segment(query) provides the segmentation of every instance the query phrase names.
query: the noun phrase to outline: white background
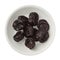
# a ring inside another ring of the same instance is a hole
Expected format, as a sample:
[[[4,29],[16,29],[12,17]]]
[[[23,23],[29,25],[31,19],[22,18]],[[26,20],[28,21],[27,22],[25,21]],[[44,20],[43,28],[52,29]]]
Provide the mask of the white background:
[[[59,27],[60,23],[60,1],[58,0],[0,0],[0,60],[38,60],[36,59],[41,60],[60,60],[60,25]],[[11,48],[6,39],[6,33],[5,35],[6,30],[5,32],[6,26],[6,24],[10,15],[18,8],[24,6],[25,5],[35,5],[40,6],[47,10],[52,16],[55,22],[56,28],[56,33],[55,38],[52,44],[47,50],[40,54],[33,56],[26,56],[18,53]]]

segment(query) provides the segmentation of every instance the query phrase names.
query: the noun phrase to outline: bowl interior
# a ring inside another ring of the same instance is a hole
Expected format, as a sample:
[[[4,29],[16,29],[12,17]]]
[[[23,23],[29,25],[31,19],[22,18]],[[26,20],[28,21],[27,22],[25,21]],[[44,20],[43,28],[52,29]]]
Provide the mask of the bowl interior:
[[[8,41],[12,48],[14,48],[17,52],[27,55],[34,55],[39,53],[43,51],[49,47],[52,42],[54,38],[55,32],[55,25],[53,19],[49,13],[47,11],[40,7],[32,6],[27,6],[22,8],[21,8],[16,11],[11,15],[9,20],[7,24],[7,33]],[[19,17],[17,16],[24,15],[28,17],[29,17],[29,13],[31,12],[37,12],[39,15],[39,19],[46,19],[48,22],[50,26],[49,33],[49,38],[45,43],[41,43],[37,42],[35,48],[32,50],[29,49],[24,45],[25,41],[25,37],[22,41],[18,42],[18,43],[13,40],[13,37],[16,32],[13,28],[12,25],[14,21],[15,20]]]

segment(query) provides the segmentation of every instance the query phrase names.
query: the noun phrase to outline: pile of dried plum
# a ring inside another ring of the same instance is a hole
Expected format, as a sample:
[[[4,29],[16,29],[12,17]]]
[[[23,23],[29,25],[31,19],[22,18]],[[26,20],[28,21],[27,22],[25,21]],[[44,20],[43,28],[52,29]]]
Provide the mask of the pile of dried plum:
[[[49,24],[48,23],[45,19],[40,19],[39,21],[39,15],[35,12],[31,12],[29,15],[29,17],[24,16],[22,15],[23,16],[18,16],[17,20],[14,21],[12,27],[13,25],[14,30],[18,31],[17,32],[13,37],[13,39],[17,42],[21,41],[24,37],[26,37],[25,44],[25,46],[29,48],[29,49],[33,49],[35,46],[35,42],[40,41],[38,42],[43,43],[47,41],[49,37],[49,33],[48,32],[49,28]],[[37,28],[35,28],[36,25]]]

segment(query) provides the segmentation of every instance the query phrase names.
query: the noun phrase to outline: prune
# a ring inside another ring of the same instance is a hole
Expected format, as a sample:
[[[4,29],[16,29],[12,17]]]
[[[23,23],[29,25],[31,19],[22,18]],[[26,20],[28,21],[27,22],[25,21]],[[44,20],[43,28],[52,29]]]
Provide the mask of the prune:
[[[41,24],[39,28],[39,29],[47,31],[49,30],[49,28],[48,24],[44,24],[46,23],[42,24]]]
[[[19,31],[24,28],[24,26],[19,20],[15,20],[13,23],[13,28],[17,31]]]
[[[44,36],[46,32],[44,30],[40,30],[36,32],[36,38],[37,40],[41,40]]]
[[[29,37],[31,38],[27,38],[25,42],[25,46],[29,48],[29,49],[33,49],[35,47],[35,43],[33,39],[34,38]]]
[[[47,31],[49,30],[49,25],[47,21],[43,19],[41,19],[38,24],[39,25],[37,25],[39,29]]]
[[[33,36],[34,31],[32,26],[31,25],[27,25],[24,30],[25,36],[28,37]]]
[[[49,37],[49,33],[47,31],[46,33],[42,39],[38,41],[41,41],[39,42],[43,43],[47,41]]]
[[[28,18],[25,16],[20,16],[17,18],[23,22],[23,23],[27,23],[28,22]]]
[[[29,19],[28,20],[30,24],[34,26],[37,25],[39,17],[39,15],[35,12],[31,12],[29,16]]]
[[[17,42],[21,41],[24,37],[24,33],[21,31],[20,31],[16,33],[13,37],[16,42]]]

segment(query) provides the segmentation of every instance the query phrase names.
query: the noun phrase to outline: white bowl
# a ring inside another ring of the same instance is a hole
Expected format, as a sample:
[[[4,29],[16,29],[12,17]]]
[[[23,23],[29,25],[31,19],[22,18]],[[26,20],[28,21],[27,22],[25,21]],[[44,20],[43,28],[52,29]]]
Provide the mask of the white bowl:
[[[36,6],[27,6],[23,7],[19,9],[16,9],[18,10],[14,12],[10,17],[7,23],[7,28],[6,29],[7,33],[8,41],[12,48],[18,52],[25,55],[35,55],[41,53],[41,52],[46,50],[50,45],[54,39],[55,33],[55,25],[53,19],[49,13],[47,11],[40,7]],[[24,15],[28,17],[30,12],[37,12],[39,15],[39,19],[46,19],[48,22],[50,26],[49,33],[49,38],[45,43],[41,43],[37,42],[35,48],[31,50],[24,45],[25,41],[25,37],[22,41],[18,42],[18,43],[13,40],[13,37],[16,32],[13,28],[12,25],[14,21],[15,20],[19,17],[17,16]]]

